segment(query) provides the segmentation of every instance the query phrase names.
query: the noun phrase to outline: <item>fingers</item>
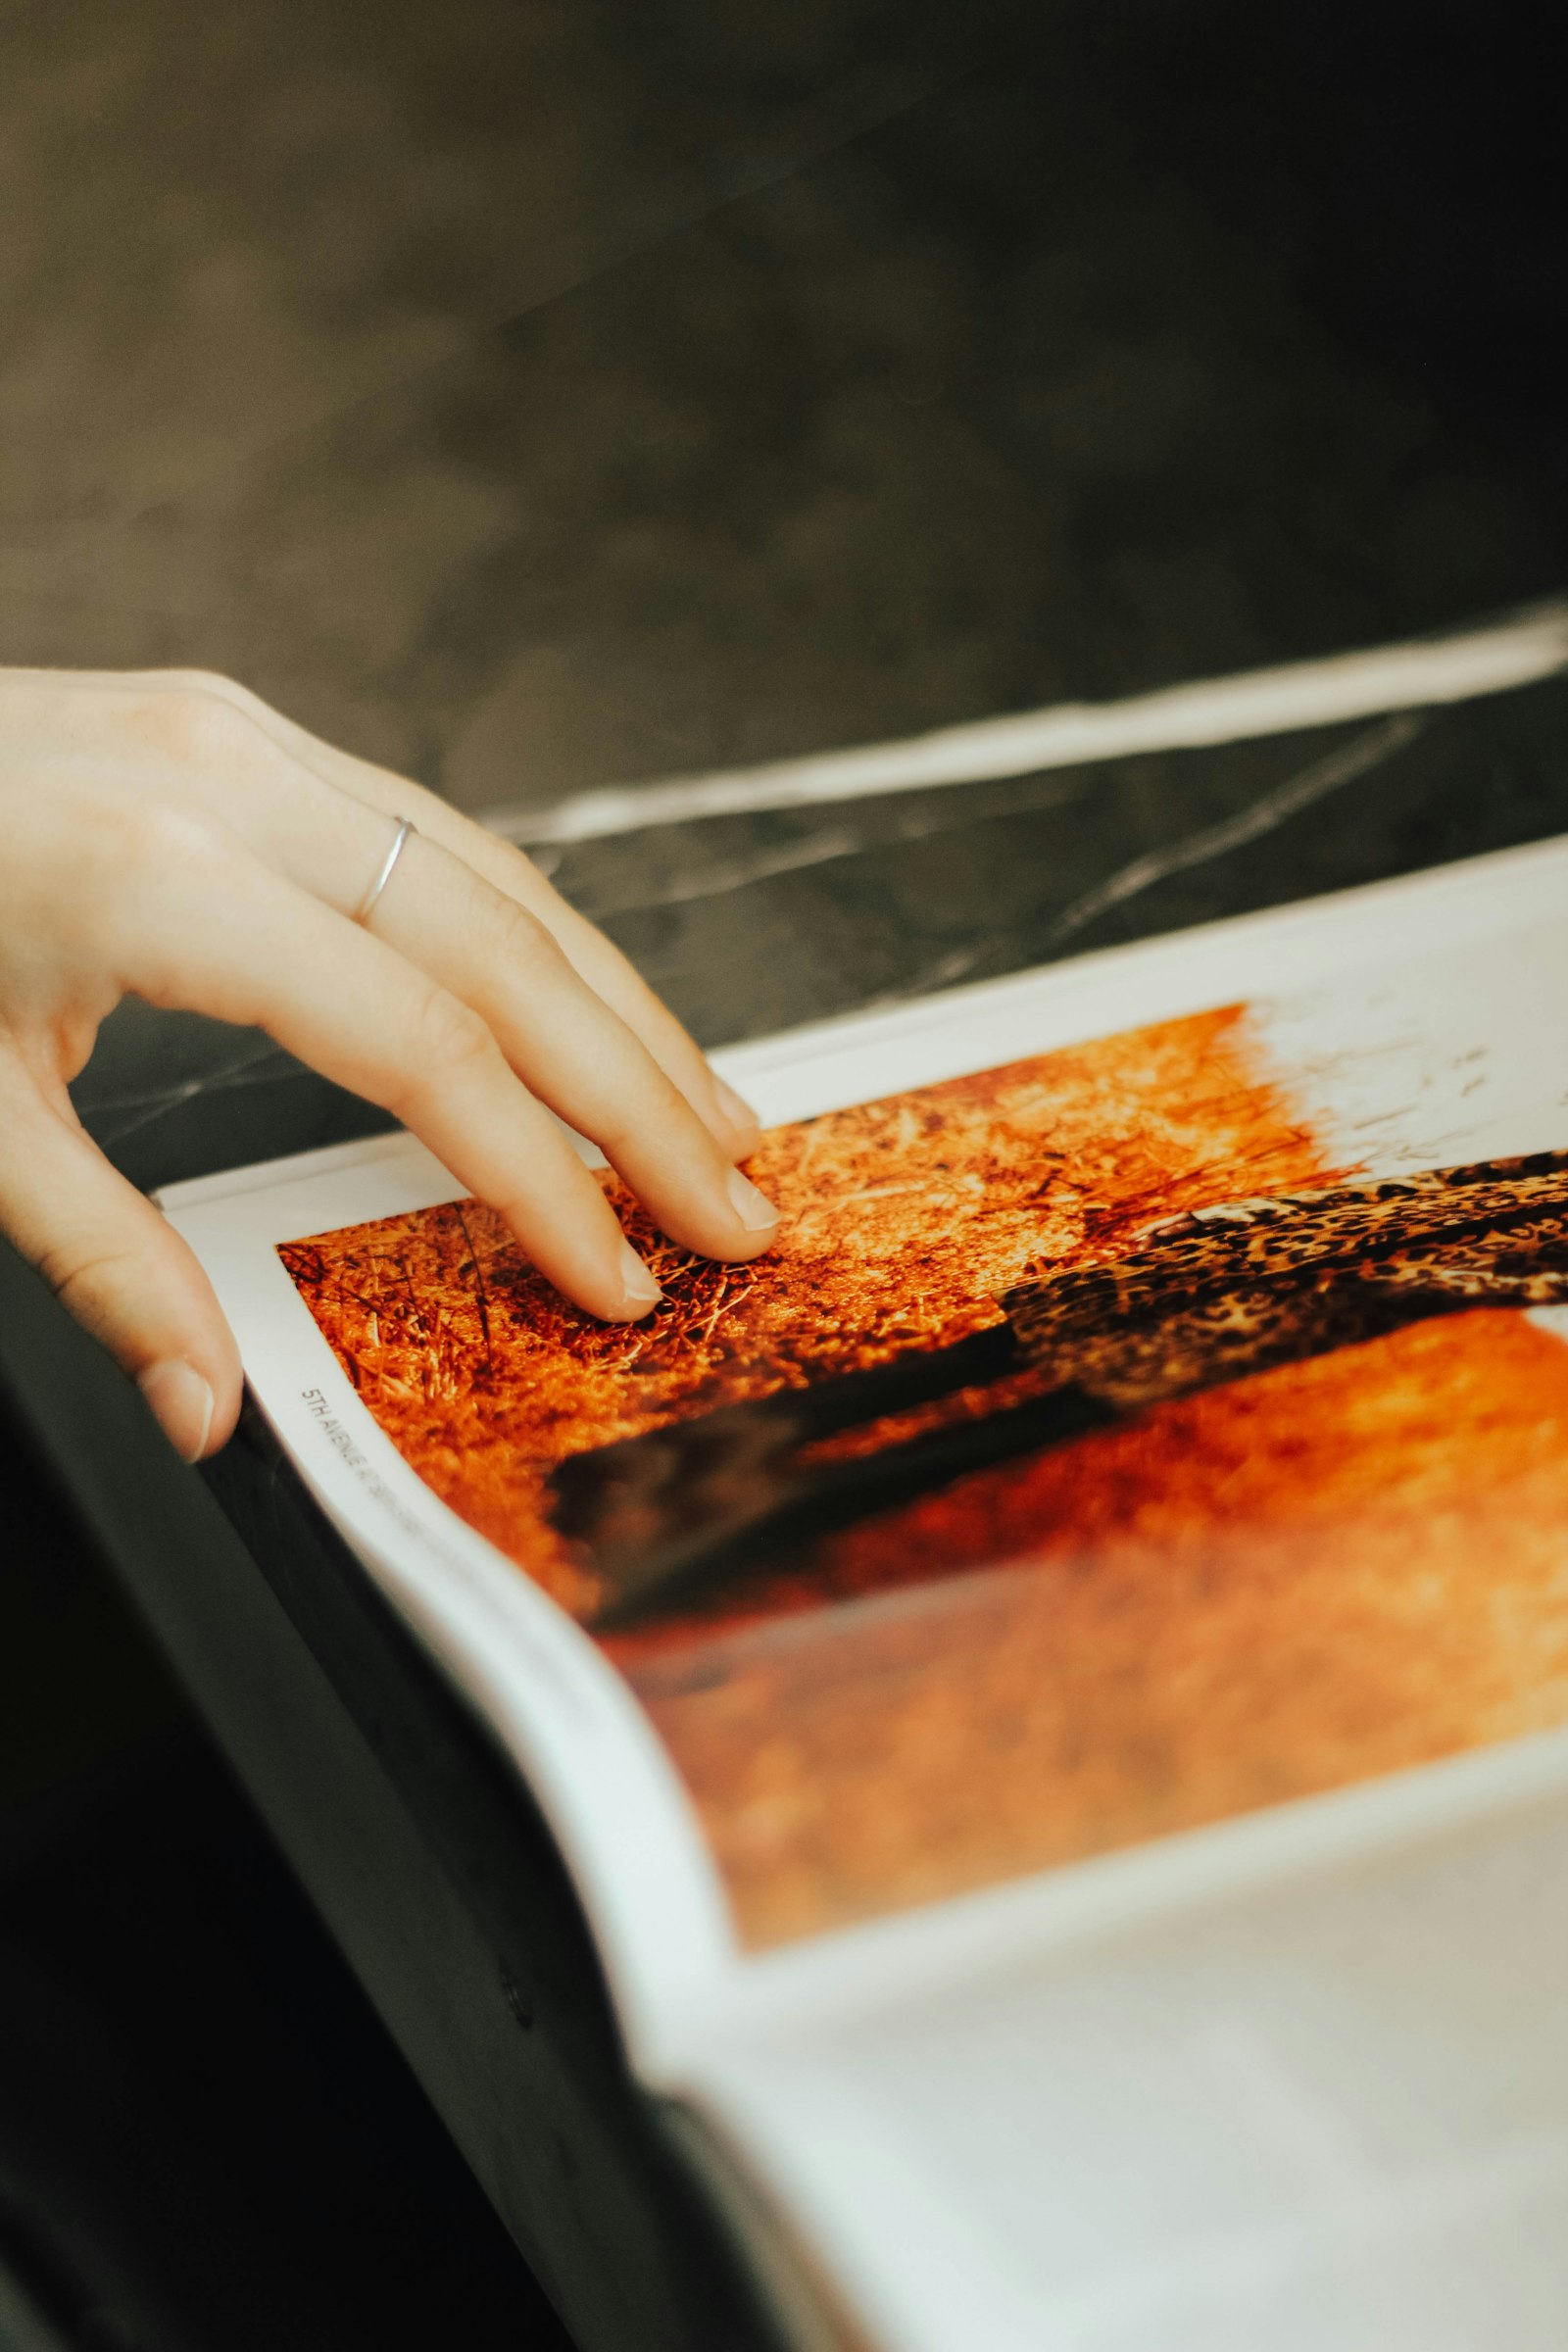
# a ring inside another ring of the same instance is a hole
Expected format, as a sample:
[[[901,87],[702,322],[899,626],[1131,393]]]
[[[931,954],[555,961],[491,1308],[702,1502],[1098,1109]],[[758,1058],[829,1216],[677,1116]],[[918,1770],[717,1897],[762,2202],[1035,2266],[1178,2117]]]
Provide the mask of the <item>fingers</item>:
[[[138,888],[120,902],[117,946],[125,985],[153,1002],[262,1028],[302,1060],[400,1118],[468,1189],[499,1211],[535,1263],[570,1298],[605,1320],[636,1319],[658,1302],[659,1285],[627,1243],[603,1192],[554,1117],[517,1082],[480,1014],[381,942],[248,857],[187,835],[143,858]]]
[[[435,838],[493,886],[518,902],[548,927],[580,976],[631,1030],[707,1125],[732,1160],[745,1159],[757,1147],[760,1131],[755,1111],[711,1067],[695,1041],[617,948],[563,898],[522,853],[440,802],[445,821]]]
[[[749,1105],[711,1070],[697,1045],[614,946],[564,902],[522,853],[475,824],[430,791],[324,743],[229,679],[199,672],[169,671],[73,681],[135,699],[133,731],[154,752],[185,768],[248,782],[261,806],[280,789],[289,768],[387,816],[412,818],[423,837],[460,858],[496,890],[527,908],[552,933],[575,970],[640,1040],[732,1160],[746,1156],[759,1140],[758,1122]],[[295,873],[307,888],[315,881]]]
[[[693,1039],[618,949],[594,925],[569,906],[521,852],[461,816],[457,821],[472,839],[471,847],[447,843],[497,887],[508,891],[549,927],[581,976],[631,1029],[713,1133],[732,1160],[743,1160],[756,1149],[761,1134],[757,1114],[748,1102],[714,1071]]]
[[[565,902],[522,853],[471,821],[437,797],[354,761],[361,774],[343,785],[386,813],[412,816],[423,835],[462,860],[493,888],[525,908],[550,931],[578,975],[621,1018],[733,1160],[746,1157],[760,1140],[756,1112],[713,1071],[694,1040],[612,942]]]
[[[631,1030],[732,1159],[744,1158],[756,1146],[760,1132],[756,1114],[735,1091],[715,1075],[695,1041],[611,941],[567,904],[522,853],[458,811],[436,794],[323,742],[236,688],[227,688],[270,738],[313,774],[386,816],[412,818],[422,836],[462,860],[498,892],[523,906],[550,930],[577,973]]]
[[[371,930],[480,1013],[507,1059],[535,1095],[601,1148],[666,1234],[683,1247],[725,1259],[749,1259],[768,1245],[777,1229],[777,1212],[740,1171],[637,1036],[580,976],[545,925],[444,850],[415,835],[409,841],[371,918]],[[385,820],[375,818],[377,847]]]
[[[43,1100],[30,1076],[7,1054],[0,1062],[0,1225],[74,1315],[134,1378],[176,1450],[189,1462],[217,1449],[232,1431],[242,1396],[239,1353],[209,1282],[188,1247],[155,1208],[114,1170],[82,1132]]]
[[[581,976],[545,923],[439,845],[416,833],[407,840],[374,906],[372,931],[480,1016],[510,1064],[535,1096],[601,1148],[667,1235],[683,1247],[729,1260],[753,1257],[773,1239],[778,1217],[633,1030]],[[392,818],[285,761],[259,778],[242,765],[236,771],[247,837],[291,882],[347,916],[360,908],[398,838]]]

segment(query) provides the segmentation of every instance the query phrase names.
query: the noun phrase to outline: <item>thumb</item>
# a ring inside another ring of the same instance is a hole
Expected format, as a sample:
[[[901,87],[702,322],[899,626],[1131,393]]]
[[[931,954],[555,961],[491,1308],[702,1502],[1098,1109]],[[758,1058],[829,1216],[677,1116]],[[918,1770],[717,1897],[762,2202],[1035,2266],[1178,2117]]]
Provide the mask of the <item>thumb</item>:
[[[138,1385],[176,1452],[191,1462],[219,1448],[233,1429],[242,1394],[239,1353],[211,1286],[190,1249],[147,1200],[116,1172],[78,1126],[44,1100],[29,1074],[8,1054],[0,1063],[0,1228],[41,1274],[78,1321],[111,1352]]]

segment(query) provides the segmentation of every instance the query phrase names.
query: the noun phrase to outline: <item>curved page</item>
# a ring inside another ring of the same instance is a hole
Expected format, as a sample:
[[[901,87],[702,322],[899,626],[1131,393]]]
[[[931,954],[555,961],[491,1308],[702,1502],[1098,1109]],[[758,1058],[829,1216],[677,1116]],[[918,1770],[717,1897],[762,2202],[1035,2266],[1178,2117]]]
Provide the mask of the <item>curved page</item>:
[[[527,1773],[577,1875],[644,2074],[678,2087],[687,2053],[757,2002],[812,2001],[859,1968],[885,1983],[965,1967],[966,1933],[1047,1934],[1064,1907],[1159,1900],[1223,1866],[1246,1877],[1339,1838],[1397,1837],[1420,1810],[1568,1767],[1568,1056],[1556,1008],[1568,1004],[1567,850],[1507,855],[733,1051],[719,1059],[772,1123],[751,1170],[786,1211],[779,1246],[755,1266],[723,1269],[674,1251],[615,1194],[668,1295],[649,1323],[611,1331],[564,1306],[499,1224],[405,1136],[171,1190],[164,1204],[208,1266],[240,1339],[253,1391],[311,1489]]]

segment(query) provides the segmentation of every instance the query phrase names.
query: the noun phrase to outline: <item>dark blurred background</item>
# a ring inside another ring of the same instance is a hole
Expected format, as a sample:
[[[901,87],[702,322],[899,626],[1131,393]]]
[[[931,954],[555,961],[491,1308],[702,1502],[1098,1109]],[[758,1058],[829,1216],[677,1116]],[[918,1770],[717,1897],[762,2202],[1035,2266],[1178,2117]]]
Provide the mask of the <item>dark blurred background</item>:
[[[923,12],[868,0],[450,0],[440,9],[388,0],[0,0],[0,662],[224,668],[314,728],[485,811],[592,785],[806,752],[1074,696],[1104,696],[1465,621],[1561,588],[1568,523],[1559,36],[1547,11],[1153,0],[1115,9],[987,0]],[[0,1431],[0,2346],[135,2348],[563,2343],[550,2314],[18,1428]],[[1071,914],[1108,872],[1254,804],[1302,755],[1277,743],[870,805],[609,841],[559,859],[561,885],[611,928],[709,1043],[1568,827],[1561,699],[1550,689],[1456,721],[1338,810],[1189,870],[1085,926]],[[364,1118],[263,1045],[126,1013],[80,1089],[93,1129],[141,1183],[349,1134]]]

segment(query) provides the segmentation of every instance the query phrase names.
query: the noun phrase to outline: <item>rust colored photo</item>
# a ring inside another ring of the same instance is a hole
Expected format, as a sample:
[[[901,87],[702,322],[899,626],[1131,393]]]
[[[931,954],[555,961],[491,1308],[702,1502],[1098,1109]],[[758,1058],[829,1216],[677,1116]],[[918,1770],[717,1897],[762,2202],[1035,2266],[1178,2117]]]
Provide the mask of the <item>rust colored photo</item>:
[[[779,1243],[762,1261],[726,1268],[674,1251],[606,1179],[667,1295],[647,1324],[610,1329],[564,1305],[487,1211],[464,1201],[285,1245],[280,1255],[366,1407],[431,1488],[588,1628],[647,1708],[696,1801],[744,1940],[765,1945],[1568,1720],[1568,1346],[1521,1310],[1568,1301],[1568,1153],[1459,1166],[1379,1183],[1335,1160],[1263,1054],[1246,1007],[1230,1007],[931,1086],[769,1133],[749,1167],[785,1210]]]

